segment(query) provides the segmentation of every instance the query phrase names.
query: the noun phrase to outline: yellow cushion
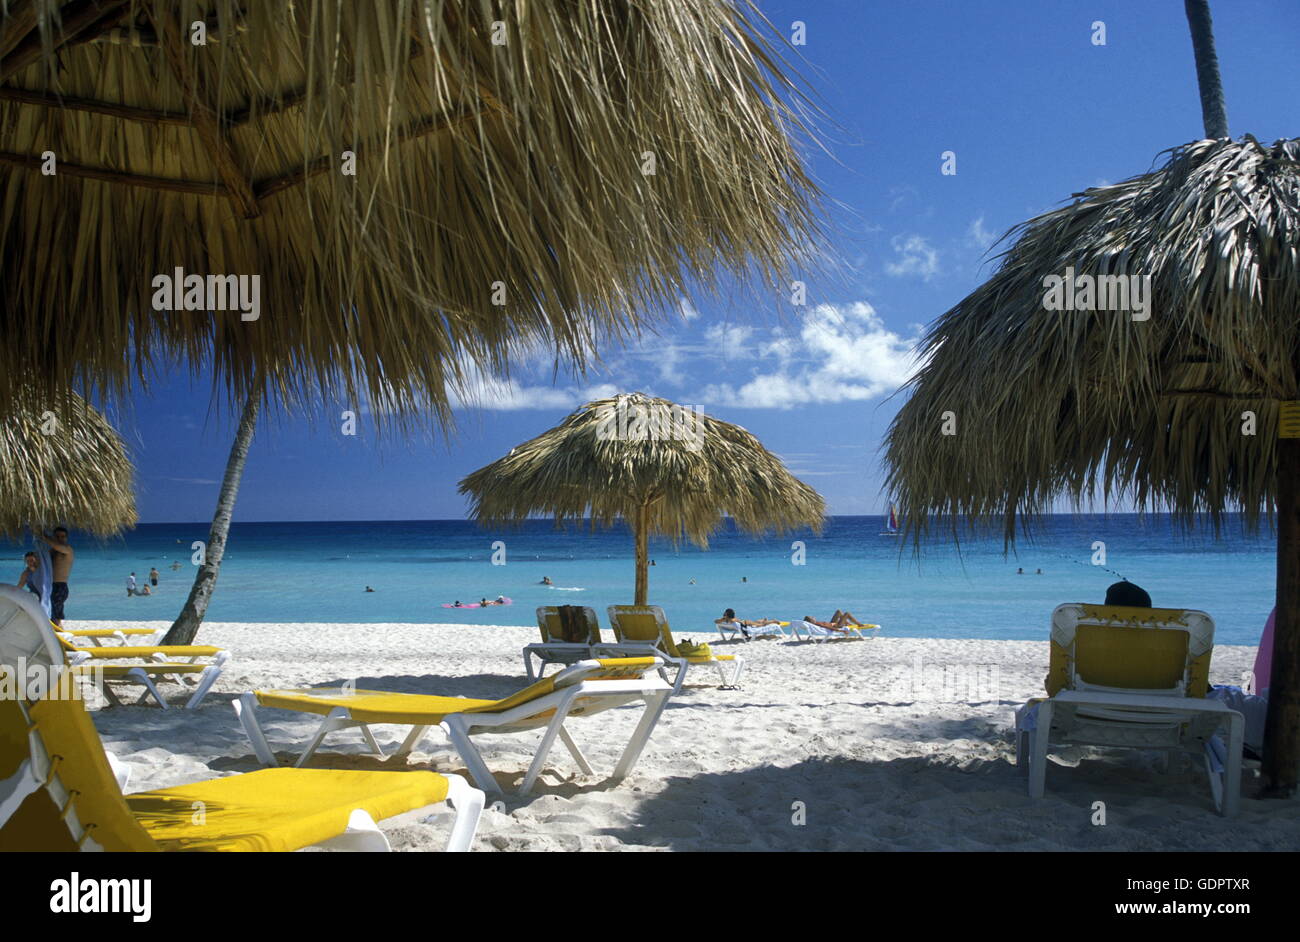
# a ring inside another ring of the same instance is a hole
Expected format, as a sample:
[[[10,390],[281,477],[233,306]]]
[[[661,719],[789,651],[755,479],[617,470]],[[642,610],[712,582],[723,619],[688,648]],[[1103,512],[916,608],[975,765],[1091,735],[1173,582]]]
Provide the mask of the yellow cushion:
[[[89,654],[92,658],[119,659],[147,658],[159,654],[170,657],[210,657],[221,653],[223,649],[218,647],[197,645],[169,646],[117,646],[79,647],[71,645],[64,639],[59,639],[67,650],[79,653]]]
[[[290,851],[327,840],[344,832],[352,809],[363,809],[376,821],[445,800],[450,786],[443,776],[429,772],[377,772],[276,768],[127,796],[126,805],[151,838],[164,850],[191,851]]]

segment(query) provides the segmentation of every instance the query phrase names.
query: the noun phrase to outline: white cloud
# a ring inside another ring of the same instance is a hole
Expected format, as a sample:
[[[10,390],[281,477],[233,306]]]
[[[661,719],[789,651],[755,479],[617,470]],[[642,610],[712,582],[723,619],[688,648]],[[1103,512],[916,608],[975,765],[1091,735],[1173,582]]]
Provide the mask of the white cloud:
[[[926,281],[938,272],[938,252],[930,246],[924,237],[915,234],[904,237],[896,236],[890,241],[898,257],[896,261],[886,263],[885,269],[888,274],[894,276],[918,275]]]
[[[984,217],[980,216],[971,223],[967,233],[967,241],[973,247],[985,252],[993,245],[997,238],[995,234],[985,228],[984,223]]]
[[[895,390],[918,368],[915,351],[919,337],[905,338],[888,329],[869,303],[857,302],[845,305],[819,305],[810,311],[796,338],[779,333],[774,341],[758,345],[759,372],[742,385],[716,384],[706,387],[700,396],[701,402],[744,408],[787,408],[808,404],[869,400]]]
[[[453,408],[475,408],[499,411],[573,409],[592,400],[616,395],[622,390],[611,384],[601,384],[585,387],[526,386],[513,379],[503,378],[483,372],[475,363],[462,364],[466,375],[465,381],[455,388],[448,389]]]
[[[658,370],[659,378],[666,383],[673,385],[681,385],[685,378],[679,368],[682,361],[681,351],[676,345],[669,343],[659,348],[653,361]]]
[[[748,343],[754,331],[752,327],[741,325],[715,324],[706,329],[705,338],[713,348],[721,352],[724,358],[728,360],[741,359],[749,356]]]
[[[699,313],[687,298],[682,297],[679,302],[679,311],[683,319],[688,322],[696,320],[700,317]]]

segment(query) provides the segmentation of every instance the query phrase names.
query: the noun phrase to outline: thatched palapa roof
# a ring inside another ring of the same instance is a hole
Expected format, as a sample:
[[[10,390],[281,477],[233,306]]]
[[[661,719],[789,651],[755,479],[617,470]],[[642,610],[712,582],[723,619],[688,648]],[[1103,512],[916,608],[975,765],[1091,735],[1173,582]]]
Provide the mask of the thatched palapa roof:
[[[579,362],[600,339],[622,335],[674,305],[688,280],[710,287],[719,269],[782,276],[816,230],[813,187],[795,147],[805,128],[788,103],[799,97],[775,57],[758,14],[743,0],[549,0],[537,3],[412,0],[372,3],[211,0],[1,0],[0,13],[0,280],[7,335],[0,352],[0,375],[59,387],[119,390],[171,353],[215,366],[236,394],[261,380],[281,391],[367,397],[378,409],[443,404],[463,357],[498,367],[515,346],[540,340]],[[153,310],[155,275],[259,275],[261,313]],[[10,385],[0,381],[0,410],[12,405]],[[206,23],[206,44],[195,44],[197,21]],[[355,176],[345,173],[345,151],[355,155]]]
[[[134,525],[137,519],[133,494],[133,472],[122,441],[105,417],[79,397],[73,396],[57,410],[25,411],[0,422],[0,537],[19,537],[25,527],[50,529],[61,524],[105,536]]]
[[[1128,495],[1142,509],[1169,510],[1186,523],[1204,512],[1218,525],[1224,512],[1241,511],[1253,527],[1269,512],[1274,498],[1279,402],[1300,397],[1300,140],[1282,140],[1270,146],[1248,138],[1197,141],[1175,149],[1157,170],[1117,184],[1087,190],[1072,204],[1019,225],[995,275],[935,322],[922,345],[925,365],[905,388],[910,395],[887,435],[888,484],[915,535],[925,530],[932,514],[970,515],[975,521],[1001,517],[1007,539],[1015,537],[1015,518],[1050,512],[1054,500]],[[1065,274],[1068,267],[1077,274],[1150,276],[1149,320],[1121,311],[1046,311],[1044,277]],[[946,412],[956,422],[956,435],[942,434]],[[1255,434],[1246,434],[1247,411],[1255,414]]]
[[[513,448],[509,454],[463,478],[459,490],[472,498],[471,516],[482,523],[510,523],[540,514],[560,520],[590,520],[594,525],[607,526],[622,518],[631,519],[639,506],[649,503],[649,533],[678,541],[684,538],[706,548],[709,537],[728,515],[743,530],[758,533],[821,526],[826,507],[819,493],[796,478],[748,430],[665,400],[636,393],[588,402],[555,427]],[[638,407],[661,418],[677,410],[686,433],[676,436],[661,422],[657,432],[648,423],[643,438],[618,437],[619,407],[630,417],[622,424],[632,437]]]

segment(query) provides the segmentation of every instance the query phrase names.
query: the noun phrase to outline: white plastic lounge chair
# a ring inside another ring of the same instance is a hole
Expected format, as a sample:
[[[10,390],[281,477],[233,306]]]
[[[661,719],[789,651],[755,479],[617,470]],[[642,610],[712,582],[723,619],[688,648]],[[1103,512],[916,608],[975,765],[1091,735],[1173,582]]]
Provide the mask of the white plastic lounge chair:
[[[1029,775],[1029,796],[1037,798],[1044,795],[1048,752],[1051,745],[1084,744],[1189,753],[1204,761],[1217,810],[1229,817],[1238,810],[1244,721],[1241,714],[1205,697],[1215,626],[1208,613],[1192,610],[1141,608],[1070,603],[1058,606],[1052,614],[1050,668],[1047,683],[1049,698],[1030,702],[1016,711],[1017,763]],[[1220,728],[1227,727],[1226,758],[1221,762],[1209,744]]]
[[[528,644],[522,651],[528,679],[532,681],[543,676],[547,664],[558,663],[567,666],[587,659],[658,656],[660,652],[651,644],[624,644],[604,642],[596,613],[593,608],[572,606],[581,614],[584,629],[572,635],[572,639],[566,636],[559,606],[541,606],[536,609],[537,622],[543,642]],[[534,657],[539,661],[535,670],[533,665]],[[667,677],[666,672],[661,669],[661,675]]]
[[[123,704],[109,683],[132,683],[146,688],[136,704],[144,704],[151,696],[163,710],[171,709],[155,681],[168,680],[181,686],[189,695],[183,708],[193,710],[199,706],[221,674],[229,658],[229,652],[222,651],[205,664],[171,662],[162,656],[145,664],[109,664],[81,652],[69,654],[67,660],[69,668],[73,673],[87,677],[114,706]]]
[[[875,624],[845,625],[839,630],[828,629],[803,619],[798,619],[791,622],[791,629],[797,639],[818,642],[840,639],[854,639],[863,640],[873,637],[877,637],[881,625]]]
[[[72,645],[85,644],[89,639],[105,646],[114,643],[122,646],[135,645],[155,646],[164,634],[166,629],[134,628],[111,629],[107,628],[83,629],[74,629],[58,628],[56,633]]]
[[[663,610],[658,606],[610,605],[607,609],[608,619],[619,642],[624,644],[651,643],[656,645],[662,657],[675,662],[680,666],[673,693],[680,692],[688,666],[712,665],[717,671],[723,687],[737,687],[744,665],[744,659],[738,655],[716,654],[694,655],[682,652],[675,641]]]
[[[144,703],[151,696],[163,710],[170,708],[155,681],[165,679],[178,684],[190,693],[184,708],[196,709],[218,679],[230,657],[229,653],[215,646],[197,645],[163,646],[134,643],[100,646],[82,646],[69,639],[68,632],[55,631],[58,641],[74,673],[89,677],[113,704],[121,706],[121,701],[109,685],[110,682],[139,684],[146,689],[137,703]],[[125,664],[118,661],[142,661],[146,663]]]
[[[762,636],[785,637],[784,628],[791,623],[781,622],[764,625],[751,625],[743,626],[739,620],[717,621],[715,625],[723,641],[738,637],[746,641]]]
[[[280,769],[260,771],[124,796],[125,770],[107,755],[82,700],[73,696],[61,648],[38,607],[10,586],[0,586],[0,680],[13,691],[34,672],[46,674],[52,682],[33,700],[27,690],[0,699],[0,851],[293,850],[312,845],[344,850],[390,850],[376,819],[426,814],[426,810],[449,800],[457,812],[447,849],[469,850],[486,797],[460,777],[424,772],[374,772]]]
[[[518,792],[527,795],[538,778],[557,735],[565,745],[584,775],[595,773],[563,724],[570,717],[591,715],[638,700],[645,703],[642,717],[625,748],[612,777],[623,780],[633,769],[661,714],[672,688],[656,674],[663,661],[655,657],[583,660],[500,701],[334,688],[251,691],[233,704],[259,760],[270,767],[278,764],[255,714],[258,706],[324,715],[318,731],[295,764],[299,768],[311,758],[327,734],[343,728],[359,727],[371,749],[380,757],[384,755],[368,727],[372,724],[390,724],[414,727],[394,755],[408,756],[431,726],[439,726],[464,761],[475,783],[486,792],[499,793],[503,791],[470,737],[485,734],[502,734],[544,728],[543,736]]]

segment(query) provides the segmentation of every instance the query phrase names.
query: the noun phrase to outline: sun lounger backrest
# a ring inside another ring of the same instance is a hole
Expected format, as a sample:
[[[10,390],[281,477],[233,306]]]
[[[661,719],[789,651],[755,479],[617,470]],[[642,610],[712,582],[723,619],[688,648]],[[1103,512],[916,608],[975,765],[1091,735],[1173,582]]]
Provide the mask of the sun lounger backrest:
[[[130,814],[104,753],[103,747],[82,699],[72,696],[75,688],[61,679],[65,676],[61,663],[48,678],[55,688],[36,701],[26,699],[30,689],[19,690],[19,695],[0,697],[0,795],[8,794],[20,775],[34,776],[41,785],[29,794],[13,814],[0,823],[0,849],[69,850],[98,847],[107,850],[158,850],[157,846]],[[8,629],[19,631],[16,622],[25,619],[21,631],[47,634],[46,648],[58,650],[53,631],[27,609],[16,614],[10,604]],[[11,691],[17,683],[30,683],[16,676],[21,666],[5,654],[0,666]],[[0,608],[11,603],[7,596],[0,599]]]
[[[1068,603],[1053,611],[1050,662],[1047,690],[1049,696],[1078,684],[1144,691],[1180,691],[1184,696],[1203,697],[1208,689],[1208,670],[1213,647],[1214,626],[1209,614],[1194,610],[1145,608]]]
[[[655,606],[612,605],[607,608],[608,617],[618,640],[623,643],[632,642],[646,642],[655,644],[672,657],[681,657],[661,607]]]
[[[601,642],[600,629],[596,613],[593,608],[582,606],[540,606],[536,611],[539,629],[544,643],[566,643],[597,644]],[[578,626],[571,625],[571,631],[565,631],[565,610],[577,618]]]

